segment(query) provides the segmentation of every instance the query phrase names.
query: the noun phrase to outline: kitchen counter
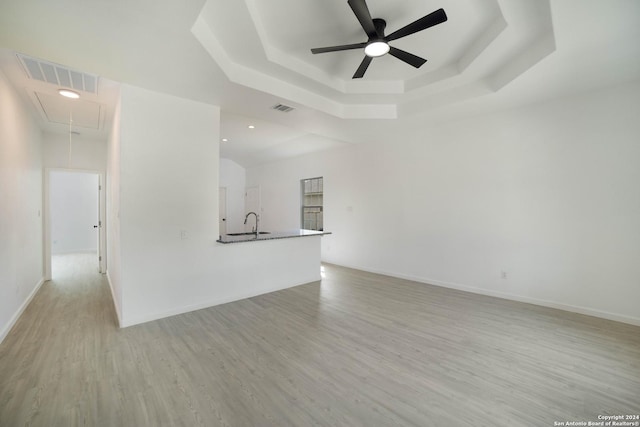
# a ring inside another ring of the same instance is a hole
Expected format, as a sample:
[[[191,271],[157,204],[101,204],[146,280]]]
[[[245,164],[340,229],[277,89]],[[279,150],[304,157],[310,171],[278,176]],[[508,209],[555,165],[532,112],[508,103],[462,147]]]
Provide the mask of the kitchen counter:
[[[210,306],[267,293],[321,280],[321,254],[322,236],[328,232],[297,229],[286,231],[264,229],[270,233],[257,236],[253,233],[233,235],[222,235],[213,246],[212,254],[216,257],[215,280],[211,280],[211,286],[215,286],[219,291],[214,304],[206,303]]]
[[[225,244],[234,243],[251,242],[269,240],[283,239],[312,236],[323,236],[321,235],[331,234],[330,232],[300,229],[296,230],[271,232],[259,232],[263,234],[256,235],[255,233],[237,233],[240,235],[233,235],[229,234],[221,235],[217,242]]]

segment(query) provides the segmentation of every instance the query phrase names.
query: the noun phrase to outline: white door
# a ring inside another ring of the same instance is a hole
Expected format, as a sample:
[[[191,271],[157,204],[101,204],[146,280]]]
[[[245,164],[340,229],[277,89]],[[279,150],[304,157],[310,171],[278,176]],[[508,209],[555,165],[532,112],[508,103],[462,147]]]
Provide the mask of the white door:
[[[227,192],[225,187],[220,187],[219,190],[219,235],[223,235],[227,233],[227,228],[226,224],[227,218],[227,198],[226,194]]]

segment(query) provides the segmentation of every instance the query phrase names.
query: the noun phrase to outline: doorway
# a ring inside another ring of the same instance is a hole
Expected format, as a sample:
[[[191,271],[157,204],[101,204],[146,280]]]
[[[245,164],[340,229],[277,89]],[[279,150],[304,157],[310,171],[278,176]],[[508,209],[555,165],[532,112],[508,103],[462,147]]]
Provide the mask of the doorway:
[[[83,254],[85,259],[90,260],[93,271],[104,272],[103,246],[104,237],[102,215],[102,177],[100,172],[56,169],[48,171],[46,175],[45,192],[45,274],[47,279],[51,280],[54,273],[52,269],[52,258],[66,256],[73,254]]]

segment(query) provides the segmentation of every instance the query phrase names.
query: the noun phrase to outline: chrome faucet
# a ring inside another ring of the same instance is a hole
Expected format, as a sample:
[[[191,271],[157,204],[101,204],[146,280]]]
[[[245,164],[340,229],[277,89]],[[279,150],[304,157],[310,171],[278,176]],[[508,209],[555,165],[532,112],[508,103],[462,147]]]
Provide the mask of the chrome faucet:
[[[245,226],[247,223],[248,218],[252,213],[255,217],[256,222],[255,226],[255,230],[253,232],[257,235],[259,234],[258,230],[259,220],[259,216],[254,212],[250,212],[246,214],[244,222]]]

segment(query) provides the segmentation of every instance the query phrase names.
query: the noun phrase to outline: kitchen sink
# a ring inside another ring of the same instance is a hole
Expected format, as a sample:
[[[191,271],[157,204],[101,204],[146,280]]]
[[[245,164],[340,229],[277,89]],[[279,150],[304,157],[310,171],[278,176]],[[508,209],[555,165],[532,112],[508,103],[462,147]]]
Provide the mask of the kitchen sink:
[[[237,236],[254,235],[257,233],[254,232],[243,232],[239,233],[228,233],[225,235],[230,236]],[[267,234],[271,234],[270,232],[260,231],[258,234],[261,235]]]

